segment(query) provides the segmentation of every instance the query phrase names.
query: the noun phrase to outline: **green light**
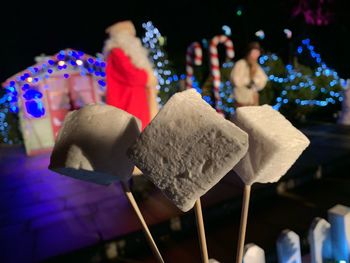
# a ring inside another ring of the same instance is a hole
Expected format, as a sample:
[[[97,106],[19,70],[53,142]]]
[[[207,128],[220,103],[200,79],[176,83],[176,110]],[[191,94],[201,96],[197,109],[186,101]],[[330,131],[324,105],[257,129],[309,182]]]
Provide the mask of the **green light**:
[[[237,10],[236,14],[237,16],[241,16],[242,14],[242,10]]]

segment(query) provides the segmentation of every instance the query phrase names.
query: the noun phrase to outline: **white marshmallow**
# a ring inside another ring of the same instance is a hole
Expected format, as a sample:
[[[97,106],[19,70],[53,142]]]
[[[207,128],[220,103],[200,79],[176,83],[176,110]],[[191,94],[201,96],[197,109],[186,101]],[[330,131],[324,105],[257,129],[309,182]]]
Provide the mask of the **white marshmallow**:
[[[178,208],[185,212],[191,209],[196,201],[217,183],[242,158],[247,151],[248,145],[248,135],[231,122],[226,120],[207,104],[195,90],[191,89],[174,95],[142,133],[137,141],[128,152],[130,157],[134,162],[144,173]]]
[[[126,154],[127,149],[133,144],[140,132],[140,121],[128,113],[112,106],[92,104],[86,106],[79,110],[71,112],[67,115],[57,138],[51,157],[49,168],[53,171],[79,179],[93,182],[99,184],[107,185],[117,180],[125,181],[129,179],[132,173],[134,167],[133,163],[129,160]]]
[[[256,182],[263,183],[272,182],[276,182],[284,175],[310,143],[307,137],[297,129],[281,114],[268,105],[258,106],[241,107],[237,108],[233,121],[239,127],[249,134],[249,150],[242,160],[237,164],[234,170],[246,185],[250,185]]]

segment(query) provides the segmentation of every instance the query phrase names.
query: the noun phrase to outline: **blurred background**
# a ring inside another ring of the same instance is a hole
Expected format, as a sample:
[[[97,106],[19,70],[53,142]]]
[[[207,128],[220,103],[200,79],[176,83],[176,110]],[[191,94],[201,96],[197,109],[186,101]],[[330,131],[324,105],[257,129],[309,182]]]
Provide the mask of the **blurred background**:
[[[218,47],[220,61],[221,83],[220,89],[221,107],[226,117],[230,118],[235,109],[231,94],[233,89],[228,77],[235,62],[243,56],[246,45],[252,41],[258,41],[264,50],[259,62],[268,77],[267,87],[260,93],[260,104],[269,104],[282,113],[311,140],[311,145],[278,184],[254,185],[249,215],[246,243],[254,243],[265,251],[266,262],[285,262],[278,258],[276,243],[283,229],[290,229],[300,236],[300,252],[304,262],[310,262],[310,241],[308,237],[314,218],[321,217],[331,221],[328,210],[339,204],[345,207],[343,218],[349,228],[350,184],[349,172],[350,142],[349,114],[350,104],[349,90],[350,67],[348,1],[334,0],[278,0],[256,1],[252,0],[226,1],[218,0],[207,3],[203,1],[134,1],[120,2],[34,1],[21,3],[14,1],[3,2],[1,15],[0,106],[0,262],[155,262],[138,223],[118,184],[102,187],[55,174],[47,169],[54,139],[67,112],[91,102],[94,92],[104,102],[105,82],[105,59],[101,51],[107,36],[105,29],[113,23],[127,19],[132,20],[158,74],[159,88],[158,102],[162,105],[175,93],[185,89],[186,67],[186,50],[191,43],[198,42],[203,48],[203,64],[194,66],[192,84],[209,104],[215,106],[210,60],[209,45],[213,37],[223,34],[232,40],[235,53],[234,59],[226,59],[224,46]],[[193,212],[181,213],[149,182],[141,176],[134,179],[133,191],[166,262],[201,262]],[[206,227],[209,256],[221,262],[233,262],[238,234],[243,185],[232,171],[224,179],[203,197],[203,210]],[[323,256],[335,262],[348,262],[349,258],[340,260],[331,254]],[[349,250],[349,245],[344,245],[345,255]]]

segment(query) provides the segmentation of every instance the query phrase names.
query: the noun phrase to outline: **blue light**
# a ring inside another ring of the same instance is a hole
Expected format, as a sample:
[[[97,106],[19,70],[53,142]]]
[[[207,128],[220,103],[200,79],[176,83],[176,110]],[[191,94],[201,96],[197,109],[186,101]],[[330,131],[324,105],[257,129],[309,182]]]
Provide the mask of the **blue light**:
[[[48,72],[50,74],[54,73],[53,72],[53,70],[52,69],[48,69],[47,73]]]
[[[283,103],[285,104],[288,103],[288,99],[283,99]]]
[[[282,104],[278,103],[277,104],[273,106],[273,109],[278,111],[280,109],[281,105]]]
[[[16,89],[12,86],[8,86],[10,87],[5,88],[11,92],[14,92],[15,90]]]
[[[227,36],[231,36],[231,28],[229,26],[225,25],[223,25],[222,27],[222,31],[223,30],[225,35]]]
[[[298,53],[301,54],[303,50],[301,46],[299,46],[297,50]]]
[[[10,112],[14,113],[18,113],[18,107],[14,106],[11,106],[10,108]]]
[[[106,86],[106,85],[105,81],[101,80],[98,81],[99,85],[104,86],[102,87]]]
[[[68,79],[69,78],[69,74],[65,73],[67,74],[64,74],[64,78]]]
[[[311,44],[310,43],[310,39],[305,39],[301,42],[305,45]]]
[[[91,58],[90,57],[87,61],[89,62],[87,63],[93,64],[94,62],[95,61]]]
[[[32,100],[30,101],[25,102],[25,104],[28,114],[36,118],[39,118],[45,114],[45,109],[40,101]]]
[[[38,91],[33,89],[30,89],[26,91],[23,95],[23,97],[27,100],[35,99],[39,99],[42,98],[43,94],[42,93]]]

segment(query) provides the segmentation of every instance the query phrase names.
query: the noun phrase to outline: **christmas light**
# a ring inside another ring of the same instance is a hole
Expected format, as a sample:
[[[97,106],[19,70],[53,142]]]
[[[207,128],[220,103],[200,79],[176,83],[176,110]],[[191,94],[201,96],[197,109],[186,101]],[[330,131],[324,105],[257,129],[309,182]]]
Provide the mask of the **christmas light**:
[[[260,31],[255,32],[255,34],[259,39],[263,40],[265,38],[265,34],[263,30],[258,30]]]
[[[142,38],[142,42],[145,48],[147,48],[149,52],[149,56],[151,61],[155,67],[155,74],[158,80],[159,86],[156,88],[160,91],[158,93],[159,99],[156,100],[162,105],[165,104],[172,94],[174,94],[178,89],[178,83],[180,79],[171,68],[169,65],[169,61],[165,52],[163,49],[166,41],[164,37],[160,34],[159,30],[155,27],[151,21],[142,24],[142,26],[145,30],[145,34]]]
[[[87,55],[80,51],[68,50],[64,51],[60,51],[57,56],[51,58],[40,64],[35,67],[29,67],[26,72],[21,75],[15,76],[15,80],[12,80],[5,85],[6,94],[6,101],[10,103],[7,106],[10,111],[14,113],[18,112],[18,107],[17,103],[18,99],[17,89],[24,91],[22,99],[23,99],[27,113],[36,118],[44,116],[45,112],[44,105],[42,101],[42,95],[36,88],[37,83],[50,76],[45,73],[52,74],[57,71],[68,70],[78,70],[84,74],[89,73],[96,76],[99,85],[102,89],[106,86],[104,81],[105,75],[104,69],[105,67],[105,62],[100,58],[95,59]],[[64,78],[69,78],[71,74],[63,73]],[[0,100],[0,105],[5,103]],[[83,64],[85,60],[87,63]]]
[[[231,28],[229,26],[225,25],[223,25],[222,27],[222,31],[223,30],[225,35],[227,36],[231,36]]]
[[[291,39],[292,35],[292,31],[288,29],[284,29],[283,31],[288,39]]]
[[[304,75],[291,65],[286,65],[285,68],[287,73],[285,77],[279,77],[269,73],[271,68],[265,66],[265,63],[271,60],[276,62],[278,58],[275,54],[268,55],[264,55],[259,58],[259,62],[264,68],[268,75],[269,80],[276,83],[284,83],[284,88],[276,100],[274,108],[278,110],[285,104],[293,103],[302,106],[316,106],[323,107],[343,101],[343,99],[340,93],[329,89],[337,85],[341,88],[343,81],[333,69],[328,68],[326,64],[322,60],[320,55],[314,51],[316,49],[310,43],[310,39],[304,39],[301,44],[297,49],[298,53],[301,54],[307,50],[309,50],[309,54],[314,60],[317,66],[313,74],[316,78],[327,77],[331,77],[333,78],[326,87],[316,87],[311,75]],[[310,89],[311,93],[318,90],[323,94],[321,99],[306,99],[298,98],[288,99],[290,92],[299,90],[302,89]]]

